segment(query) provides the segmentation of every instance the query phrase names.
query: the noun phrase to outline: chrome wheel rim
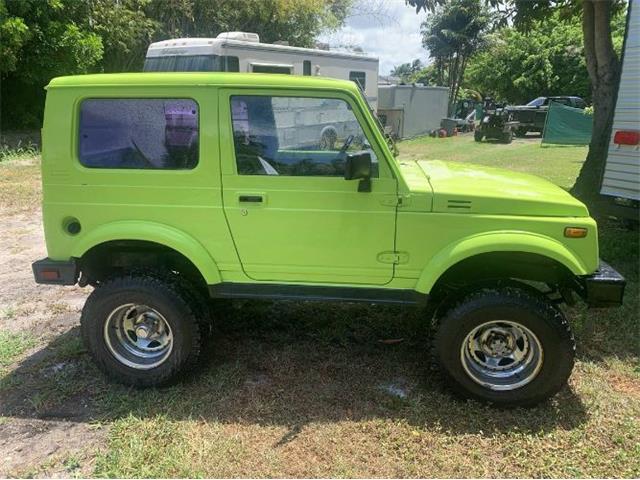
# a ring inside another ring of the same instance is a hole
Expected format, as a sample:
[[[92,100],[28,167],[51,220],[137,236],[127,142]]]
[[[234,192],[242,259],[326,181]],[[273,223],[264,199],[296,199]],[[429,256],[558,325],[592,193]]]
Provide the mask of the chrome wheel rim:
[[[104,339],[107,347],[112,355],[121,363],[132,368],[145,370],[157,367],[167,360],[173,348],[173,336],[171,328],[164,316],[154,309],[145,305],[137,304],[126,304],[118,307],[109,314],[104,326]]]
[[[540,342],[534,333],[523,325],[516,322],[499,320],[485,323],[474,328],[465,338],[462,344],[460,354],[463,367],[466,372],[473,381],[489,389],[497,391],[507,391],[519,388],[529,383],[538,375],[543,363],[543,350]]]

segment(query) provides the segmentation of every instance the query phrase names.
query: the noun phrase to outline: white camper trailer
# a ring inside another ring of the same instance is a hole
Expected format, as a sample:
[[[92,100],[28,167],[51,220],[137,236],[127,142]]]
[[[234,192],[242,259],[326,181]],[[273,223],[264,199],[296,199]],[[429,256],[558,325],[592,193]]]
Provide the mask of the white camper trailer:
[[[213,38],[193,38],[173,39],[152,43],[148,48],[143,71],[219,71],[290,74],[328,77],[355,81],[360,86],[374,111],[377,107],[378,75],[378,59],[355,52],[343,52],[295,47],[284,44],[272,44],[260,43],[258,34],[243,32],[224,32]]]
[[[615,207],[611,211],[617,216],[638,220],[638,206],[640,202],[640,4],[636,0],[629,3],[626,34],[623,54],[622,69],[610,141],[601,191],[602,195],[611,196],[615,203]]]
[[[353,81],[359,85],[373,110],[377,109],[378,79],[378,59],[359,53],[347,53],[318,49],[299,48],[286,45],[260,43],[258,34],[242,32],[224,32],[216,38],[196,38],[174,39],[153,43],[148,48],[143,71],[152,72],[183,71],[214,71],[268,73],[323,76]],[[358,126],[349,121],[353,116],[334,105],[319,102],[311,109],[308,103],[299,109],[289,107],[283,110],[279,105],[274,105],[274,114],[283,116],[278,123],[292,128],[282,128],[280,141],[282,145],[314,148],[333,149],[338,142],[349,137]],[[306,129],[295,128],[296,122],[306,124]],[[295,112],[295,118],[290,118],[282,112]],[[337,107],[328,115],[327,109]]]

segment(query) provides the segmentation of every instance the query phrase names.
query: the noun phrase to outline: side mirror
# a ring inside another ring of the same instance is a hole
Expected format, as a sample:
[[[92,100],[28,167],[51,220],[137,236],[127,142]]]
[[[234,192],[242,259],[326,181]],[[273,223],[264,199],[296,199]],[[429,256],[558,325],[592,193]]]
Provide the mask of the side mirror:
[[[346,155],[345,170],[344,176],[345,180],[360,180],[358,187],[358,192],[371,192],[372,160],[369,152],[363,152],[359,153]]]

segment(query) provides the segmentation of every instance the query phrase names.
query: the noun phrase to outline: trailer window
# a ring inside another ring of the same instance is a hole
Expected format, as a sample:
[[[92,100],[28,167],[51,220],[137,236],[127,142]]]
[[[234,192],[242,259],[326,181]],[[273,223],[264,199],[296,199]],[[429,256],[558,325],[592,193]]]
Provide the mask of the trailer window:
[[[255,64],[251,66],[254,73],[264,73],[287,74],[292,74],[292,67],[288,66],[272,65],[261,65]]]
[[[163,169],[167,170],[192,169],[198,164],[198,107],[195,101],[186,99],[130,99],[88,99],[83,101],[80,108],[79,145],[79,159],[81,164],[90,168],[127,169]]]
[[[304,60],[303,63],[303,75],[306,76],[311,76],[311,61],[308,60]]]
[[[365,91],[366,83],[366,74],[365,72],[357,71],[351,71],[349,74],[349,80],[350,80],[354,82],[359,86],[362,91]]]
[[[224,71],[229,72],[239,72],[239,58],[236,56],[223,56],[222,59],[224,59]]]

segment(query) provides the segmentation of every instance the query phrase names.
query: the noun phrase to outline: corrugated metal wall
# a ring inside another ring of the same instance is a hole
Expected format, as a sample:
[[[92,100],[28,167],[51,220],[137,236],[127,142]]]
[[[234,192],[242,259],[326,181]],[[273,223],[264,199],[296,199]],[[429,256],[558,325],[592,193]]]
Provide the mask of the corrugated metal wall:
[[[401,130],[395,133],[402,138],[409,138],[427,133],[431,130],[439,128],[442,118],[447,117],[448,99],[448,88],[410,85],[380,85],[378,99],[378,112],[383,114],[388,111],[393,116],[392,112],[401,110],[402,119],[399,123]]]
[[[617,130],[640,130],[640,5],[637,0],[632,0],[630,4],[628,30],[623,61],[623,65],[611,137],[601,193],[607,195],[631,199],[640,200],[640,150],[639,146],[615,145],[612,140]]]

